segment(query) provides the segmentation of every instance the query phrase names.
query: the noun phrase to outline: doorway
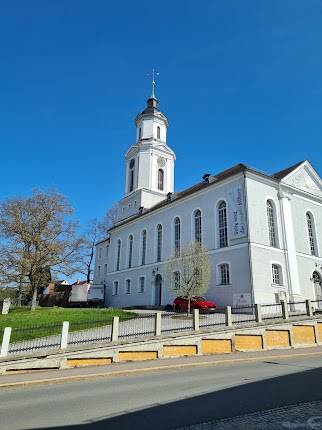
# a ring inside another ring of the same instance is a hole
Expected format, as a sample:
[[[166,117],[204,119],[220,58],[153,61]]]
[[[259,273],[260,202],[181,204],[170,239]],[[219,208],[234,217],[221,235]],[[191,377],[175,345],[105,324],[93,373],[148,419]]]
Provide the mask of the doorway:
[[[154,305],[157,306],[161,306],[162,298],[162,276],[159,274],[157,274],[155,278],[154,298]]]
[[[314,271],[312,276],[314,287],[315,296],[316,300],[320,301],[321,300],[322,302],[322,279],[320,274],[316,271]]]

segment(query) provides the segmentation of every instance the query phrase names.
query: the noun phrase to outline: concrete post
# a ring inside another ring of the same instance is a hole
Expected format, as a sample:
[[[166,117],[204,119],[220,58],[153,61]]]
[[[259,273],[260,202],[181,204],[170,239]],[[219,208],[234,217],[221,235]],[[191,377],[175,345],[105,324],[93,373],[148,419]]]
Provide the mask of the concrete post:
[[[155,336],[161,336],[161,312],[156,312],[155,315]]]
[[[66,349],[68,344],[68,339],[69,327],[69,323],[68,321],[64,321],[62,327],[61,340],[61,344],[60,349]]]
[[[5,357],[8,355],[10,340],[12,328],[10,327],[6,327],[4,330],[2,342],[1,348],[0,357]]]
[[[112,332],[111,341],[114,342],[118,341],[119,329],[119,318],[118,316],[114,316],[113,318],[112,325]]]
[[[304,302],[306,302],[306,310],[307,316],[312,317],[313,317],[313,310],[311,304],[311,300],[308,299]]]
[[[281,302],[282,312],[283,319],[288,319],[289,317],[288,308],[287,306],[287,302],[283,300],[279,301]]]
[[[199,322],[200,322],[199,315],[199,309],[193,309],[193,327],[194,331],[199,331],[200,327],[198,326],[200,325]]]
[[[233,325],[232,322],[232,317],[231,306],[227,306],[225,312],[225,323],[227,327],[231,327]]]
[[[257,323],[262,323],[262,316],[261,309],[261,305],[257,304],[255,304],[255,318]]]

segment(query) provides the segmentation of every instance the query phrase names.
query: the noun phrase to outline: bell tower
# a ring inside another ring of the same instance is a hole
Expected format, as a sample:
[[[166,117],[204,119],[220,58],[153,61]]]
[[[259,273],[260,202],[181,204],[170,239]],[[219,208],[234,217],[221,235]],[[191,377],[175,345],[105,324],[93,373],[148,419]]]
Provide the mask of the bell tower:
[[[174,191],[174,169],[175,155],[171,148],[167,145],[167,135],[168,121],[166,117],[158,108],[158,100],[155,94],[155,78],[153,72],[152,91],[151,95],[148,99],[146,108],[135,117],[136,135],[136,141],[128,150],[125,156],[126,165],[125,188],[124,198],[119,202],[119,220],[124,219],[138,213],[139,208],[144,208],[148,209],[166,198],[167,194]]]

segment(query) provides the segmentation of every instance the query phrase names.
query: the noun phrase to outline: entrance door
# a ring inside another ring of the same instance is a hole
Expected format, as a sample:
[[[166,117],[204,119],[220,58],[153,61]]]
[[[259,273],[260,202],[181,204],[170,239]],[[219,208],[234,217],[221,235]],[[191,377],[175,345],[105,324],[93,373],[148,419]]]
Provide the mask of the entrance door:
[[[316,300],[321,300],[322,302],[322,281],[321,276],[316,270],[313,274],[313,279],[315,294]]]
[[[155,306],[161,306],[162,298],[162,276],[159,274],[157,274],[155,280],[155,293],[154,302]]]

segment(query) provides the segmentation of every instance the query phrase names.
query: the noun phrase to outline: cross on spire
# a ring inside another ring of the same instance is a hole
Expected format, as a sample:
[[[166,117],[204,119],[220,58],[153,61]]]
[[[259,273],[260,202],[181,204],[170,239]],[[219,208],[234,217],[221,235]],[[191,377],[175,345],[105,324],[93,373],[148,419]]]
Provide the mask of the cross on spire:
[[[159,75],[159,71],[158,73],[153,67],[152,72],[153,73],[149,73],[148,76],[152,77],[152,92],[150,98],[152,99],[156,99],[157,101],[155,94],[155,88],[156,84],[155,77]]]

